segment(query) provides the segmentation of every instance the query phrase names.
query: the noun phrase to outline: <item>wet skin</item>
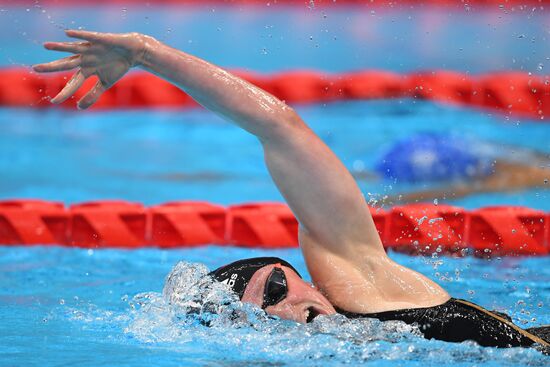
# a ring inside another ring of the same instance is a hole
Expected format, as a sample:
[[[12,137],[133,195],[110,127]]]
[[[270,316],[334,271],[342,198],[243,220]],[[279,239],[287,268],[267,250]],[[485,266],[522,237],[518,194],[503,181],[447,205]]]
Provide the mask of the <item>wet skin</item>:
[[[283,319],[304,323],[312,321],[315,316],[335,314],[336,312],[334,308],[331,304],[311,283],[307,283],[302,279],[291,269],[287,267],[278,265],[269,265],[260,269],[254,274],[246,288],[241,301],[251,303],[261,307],[263,302],[266,281],[274,267],[278,267],[284,271],[287,281],[288,292],[285,298],[280,302],[275,305],[266,307],[265,311],[271,315],[277,316]]]
[[[51,103],[60,103],[68,99],[80,89],[86,78],[95,75],[98,79],[95,86],[76,103],[80,109],[86,109],[96,102],[105,91],[119,80],[131,67],[140,67],[161,77],[179,87],[199,103],[257,137],[263,148],[266,165],[277,187],[299,221],[299,240],[309,272],[314,283],[323,293],[318,292],[286,268],[285,273],[288,278],[288,297],[276,305],[265,308],[267,312],[280,317],[305,322],[312,313],[334,313],[331,303],[351,312],[367,313],[415,307],[429,307],[446,302],[450,297],[444,290],[428,278],[394,262],[387,257],[363,194],[351,174],[325,143],[314,133],[294,110],[285,103],[262,89],[218,67],[196,57],[174,49],[148,36],[135,33],[121,34],[101,33],[78,30],[67,30],[65,35],[81,40],[76,42],[45,42],[46,49],[72,53],[74,55],[32,67],[38,72],[77,71]],[[266,267],[255,274],[243,300],[262,305],[266,277],[272,268]]]

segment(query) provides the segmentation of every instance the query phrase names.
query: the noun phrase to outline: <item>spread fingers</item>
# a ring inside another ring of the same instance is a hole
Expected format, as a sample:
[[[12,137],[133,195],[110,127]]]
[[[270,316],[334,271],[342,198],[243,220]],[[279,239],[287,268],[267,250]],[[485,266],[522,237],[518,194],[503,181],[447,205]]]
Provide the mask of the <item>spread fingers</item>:
[[[77,102],[77,107],[80,109],[86,109],[96,102],[106,89],[100,80],[98,80],[94,87],[83,97]]]
[[[53,50],[58,51],[76,53],[83,53],[89,48],[90,44],[89,42],[44,42],[44,47],[49,50]]]
[[[82,85],[86,79],[86,78],[80,70],[75,73],[58,95],[55,96],[51,101],[52,103],[57,104],[62,103],[75,93]]]
[[[38,72],[52,72],[65,71],[73,69],[79,66],[81,59],[80,55],[75,55],[47,63],[35,65],[33,67],[34,70]]]
[[[100,42],[104,41],[106,37],[110,34],[104,33],[95,32],[80,30],[66,30],[65,32],[67,36],[84,40],[92,42]]]

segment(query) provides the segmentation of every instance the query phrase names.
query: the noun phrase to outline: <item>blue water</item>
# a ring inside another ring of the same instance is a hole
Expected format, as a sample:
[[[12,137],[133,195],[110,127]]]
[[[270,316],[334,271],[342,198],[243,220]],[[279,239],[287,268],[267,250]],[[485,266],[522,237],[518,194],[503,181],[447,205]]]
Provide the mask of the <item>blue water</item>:
[[[162,294],[164,279],[178,261],[189,262],[189,277],[200,262],[211,269],[238,258],[271,254],[285,258],[306,274],[299,250],[270,251],[220,247],[173,250],[148,249],[135,251],[70,249],[53,246],[0,247],[0,366],[118,365],[123,366],[327,365],[438,366],[546,366],[549,358],[532,349],[498,350],[469,343],[453,344],[421,339],[414,331],[398,323],[381,324],[374,321],[345,321],[340,318],[318,319],[308,326],[264,319],[258,311],[244,308],[251,325],[218,324],[210,329],[177,314],[165,304]],[[292,9],[277,6],[248,10],[216,6],[203,8],[139,7],[94,7],[78,8],[42,7],[39,2],[26,7],[0,6],[0,66],[32,64],[55,57],[37,47],[42,41],[60,38],[63,26],[114,31],[138,31],[151,34],[173,45],[225,66],[268,72],[309,67],[333,72],[376,67],[401,72],[423,69],[445,68],[474,73],[509,69],[544,74],[550,45],[547,35],[548,13],[529,8],[481,10],[471,7],[385,11],[375,8]],[[261,147],[253,137],[203,110],[78,112],[0,108],[0,198],[40,198],[71,203],[97,199],[117,198],[152,204],[168,201],[196,199],[225,204],[282,199],[270,179],[263,162]],[[511,160],[533,153],[550,155],[550,127],[536,120],[506,118],[491,111],[440,105],[425,101],[395,100],[295,106],[299,113],[353,172],[371,171],[391,143],[416,133],[450,134],[493,146],[498,155]],[[410,257],[390,254],[396,261],[423,273],[444,286],[453,296],[471,300],[491,309],[506,311],[521,327],[550,324],[550,258],[506,258],[494,260]],[[535,189],[475,195],[447,202],[469,208],[498,204],[521,205],[550,211],[550,192],[547,184]],[[359,185],[371,203],[402,193],[441,186],[436,183],[415,183],[360,179]]]
[[[386,325],[372,321],[357,323],[338,320],[318,320],[307,326],[279,321],[255,320],[253,327],[226,326],[209,328],[195,323],[185,323],[172,315],[160,299],[164,278],[178,261],[201,262],[211,268],[242,257],[272,254],[288,259],[303,273],[306,269],[298,250],[271,251],[214,247],[167,251],[154,249],[137,251],[69,249],[54,247],[10,248],[1,246],[0,251],[0,364],[4,366],[112,365],[131,366],[184,366],[256,364],[265,365],[329,365],[358,364],[410,366],[450,364],[458,366],[546,366],[549,358],[534,350],[517,348],[508,350],[480,347],[470,342],[458,344],[424,340],[399,323]],[[437,281],[455,296],[474,301],[488,308],[508,312],[518,324],[525,327],[550,322],[549,308],[550,300],[550,269],[547,258],[486,260],[472,258],[450,259],[430,259],[391,254],[395,260],[420,271]]]
[[[41,1],[21,0],[26,6],[8,6],[0,4],[0,64],[11,65],[29,64],[56,57],[37,47],[43,41],[63,38],[62,29],[79,27],[108,32],[124,32],[135,31],[150,34],[174,46],[227,67],[236,67],[268,72],[299,68],[312,68],[328,71],[339,71],[370,68],[400,71],[413,71],[421,69],[448,69],[474,73],[501,70],[519,70],[540,74],[545,74],[550,66],[547,51],[550,47],[550,39],[547,35],[548,12],[537,7],[521,6],[500,8],[496,5],[486,8],[463,4],[453,7],[408,6],[404,9],[385,10],[379,7],[363,6],[358,9],[351,7],[285,7],[266,0],[266,6],[251,7],[210,5],[202,7],[156,7],[153,1],[144,1],[139,5],[63,7],[41,5]]]
[[[40,111],[12,109],[0,109],[0,169],[9,179],[0,181],[0,198],[26,197],[65,201],[70,203],[101,198],[119,198],[153,204],[171,200],[197,199],[226,204],[250,201],[283,200],[273,184],[265,167],[261,147],[254,137],[208,112],[201,110],[163,112],[157,111],[119,111],[84,113],[53,110]],[[512,159],[522,151],[550,152],[548,125],[536,121],[522,120],[506,121],[500,116],[484,111],[437,105],[426,101],[403,100],[399,101],[348,102],[296,107],[301,115],[352,171],[372,171],[386,148],[399,139],[418,132],[429,132],[473,138],[496,146],[506,158]],[[447,202],[469,208],[499,204],[522,205],[550,211],[550,185],[541,183],[541,187],[505,193],[473,195]],[[415,183],[361,179],[358,183],[369,199],[376,201],[386,196],[430,188],[445,187],[446,183]]]

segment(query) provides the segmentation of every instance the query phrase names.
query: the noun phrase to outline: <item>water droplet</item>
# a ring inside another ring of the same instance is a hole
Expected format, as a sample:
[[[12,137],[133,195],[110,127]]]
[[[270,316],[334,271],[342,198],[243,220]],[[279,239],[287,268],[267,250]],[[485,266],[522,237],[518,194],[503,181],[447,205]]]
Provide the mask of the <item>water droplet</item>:
[[[428,220],[428,215],[427,217],[426,215],[422,217],[417,220],[418,225],[421,225],[427,218]]]
[[[437,198],[433,200],[433,204],[437,206],[438,204],[438,199]]]
[[[60,305],[64,305],[65,304],[65,300],[64,299],[60,299],[59,302]]]

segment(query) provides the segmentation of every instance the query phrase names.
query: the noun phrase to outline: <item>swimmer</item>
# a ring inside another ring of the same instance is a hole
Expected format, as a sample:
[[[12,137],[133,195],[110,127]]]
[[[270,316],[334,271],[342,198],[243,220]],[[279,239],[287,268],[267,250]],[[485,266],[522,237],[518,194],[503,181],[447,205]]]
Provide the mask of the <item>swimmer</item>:
[[[453,183],[446,188],[439,188],[407,193],[402,194],[395,196],[391,196],[387,198],[388,203],[404,203],[428,201],[439,199],[443,201],[457,199],[476,194],[498,192],[512,192],[531,189],[547,189],[550,187],[548,183],[550,179],[550,162],[543,165],[535,165],[526,163],[501,160],[496,160],[494,164],[493,172],[489,175],[485,177],[476,177],[471,182],[463,181]]]
[[[364,170],[352,173],[357,180],[377,180],[382,178],[393,182],[445,184],[445,186],[437,188],[410,192],[386,197],[383,202],[389,204],[450,199],[456,199],[477,193],[498,192],[509,192],[535,188],[543,189],[548,187],[550,176],[550,155],[523,148],[491,144],[483,141],[475,140],[460,136],[429,133],[417,133],[393,143],[381,157],[373,172]]]
[[[396,263],[386,255],[364,198],[351,174],[334,154],[291,108],[272,95],[218,67],[198,58],[167,46],[151,37],[135,33],[115,34],[68,30],[67,36],[81,40],[74,42],[46,42],[45,49],[74,53],[66,58],[32,67],[38,72],[77,71],[63,89],[50,102],[58,104],[70,98],[90,76],[97,76],[97,83],[76,104],[81,109],[86,109],[95,103],[104,92],[134,67],[143,68],[180,87],[199,103],[256,136],[263,146],[266,164],[275,183],[299,221],[299,243],[314,285],[305,282],[291,264],[279,258],[257,258],[240,260],[213,271],[210,276],[232,288],[243,302],[255,304],[269,314],[302,323],[311,322],[316,316],[341,313],[349,317],[361,317],[401,321],[417,325],[425,337],[454,342],[473,340],[484,346],[506,347],[538,345],[548,349],[548,327],[524,330],[515,325],[504,315],[489,311],[470,302],[453,298],[440,286],[421,274]]]

